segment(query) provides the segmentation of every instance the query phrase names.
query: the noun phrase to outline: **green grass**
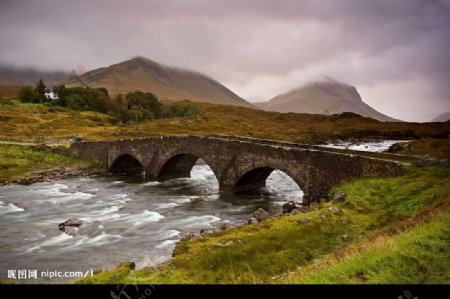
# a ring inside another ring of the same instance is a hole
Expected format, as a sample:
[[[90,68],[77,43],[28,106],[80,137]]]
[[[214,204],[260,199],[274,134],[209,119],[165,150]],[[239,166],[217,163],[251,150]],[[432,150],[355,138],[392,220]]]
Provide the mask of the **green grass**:
[[[174,253],[174,258],[156,269],[133,270],[123,265],[115,270],[106,270],[80,282],[85,283],[253,283],[296,282],[297,277],[284,278],[289,273],[318,262],[359,242],[364,242],[385,231],[398,235],[407,227],[415,227],[425,235],[434,235],[436,230],[448,231],[448,217],[433,226],[428,227],[422,218],[410,222],[411,217],[437,209],[435,205],[442,205],[438,208],[446,215],[449,215],[450,187],[450,169],[431,167],[426,168],[410,168],[402,177],[382,179],[362,179],[337,186],[333,191],[342,190],[348,193],[353,206],[348,208],[333,202],[326,203],[317,211],[290,216],[275,217],[258,224],[243,226],[213,233],[206,238],[178,243]],[[424,282],[433,283],[443,282],[449,270],[444,263]],[[411,251],[411,259],[421,260],[420,249]],[[403,271],[401,267],[397,269],[391,269],[394,275],[404,275],[401,273],[410,273],[411,269]],[[338,206],[342,211],[333,215],[327,208],[331,206]],[[233,240],[233,245],[221,248],[214,246],[218,243],[224,244]],[[399,235],[398,248],[406,242],[414,242],[410,239],[403,240]],[[296,223],[299,218],[306,218],[311,221],[306,224]],[[312,270],[310,283],[322,282],[321,278],[316,280]],[[387,280],[391,277],[380,267],[381,275]],[[438,257],[426,265],[427,269],[439,261]],[[329,213],[329,218],[320,219],[320,213]],[[439,246],[448,241],[430,240]],[[350,237],[346,242],[341,239],[344,233]],[[361,256],[362,261],[367,257]]]
[[[448,284],[450,280],[450,214],[450,213],[438,213],[427,221],[418,223],[414,228],[392,236],[383,234],[374,239],[350,247],[339,256],[335,254],[317,261],[313,264],[299,269],[278,281],[284,283],[301,283],[340,284],[356,284],[360,283],[377,284],[422,284],[426,283],[441,284]]]
[[[57,167],[68,166],[77,167],[81,169],[91,169],[97,171],[102,171],[103,167],[96,161],[80,159],[59,154],[55,154],[47,151],[34,149],[30,147],[13,145],[0,145],[0,182],[2,181],[7,182],[25,178],[29,175],[31,171],[42,171]]]

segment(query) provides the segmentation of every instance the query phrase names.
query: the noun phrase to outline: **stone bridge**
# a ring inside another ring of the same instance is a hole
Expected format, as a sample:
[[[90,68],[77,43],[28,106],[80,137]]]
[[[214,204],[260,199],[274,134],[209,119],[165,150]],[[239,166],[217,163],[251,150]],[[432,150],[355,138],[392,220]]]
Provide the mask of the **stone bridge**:
[[[82,142],[72,144],[69,151],[73,156],[98,160],[115,173],[128,174],[145,172],[145,180],[154,181],[163,181],[176,178],[189,177],[191,169],[199,158],[209,165],[216,176],[220,192],[241,192],[252,191],[264,186],[267,178],[274,169],[281,170],[292,178],[304,193],[303,204],[326,198],[331,188],[342,181],[363,177],[392,176],[399,174],[401,168],[400,164],[396,162],[348,154],[342,151],[307,145],[250,138],[218,135],[210,136],[194,136],[153,137],[141,139],[94,142]]]

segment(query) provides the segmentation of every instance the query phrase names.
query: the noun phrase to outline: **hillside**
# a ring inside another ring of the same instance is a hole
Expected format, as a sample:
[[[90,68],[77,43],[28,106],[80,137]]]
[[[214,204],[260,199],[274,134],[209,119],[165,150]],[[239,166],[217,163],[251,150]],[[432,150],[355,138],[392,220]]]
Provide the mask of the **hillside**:
[[[64,82],[68,86],[79,86],[106,87],[112,95],[138,90],[155,94],[161,101],[170,101],[189,100],[199,102],[206,102],[238,106],[252,107],[253,106],[216,81],[202,74],[192,71],[163,65],[151,60],[142,57],[138,57],[111,66],[94,70],[86,73],[80,76],[73,76]]]
[[[349,113],[328,116],[322,115],[290,113],[286,114],[257,110],[238,106],[218,105],[207,103],[196,103],[200,112],[196,116],[165,119],[158,119],[123,125],[116,125],[117,121],[109,115],[90,111],[78,111],[67,108],[47,106],[43,104],[31,104],[17,103],[13,101],[3,100],[0,104],[0,139],[21,141],[44,137],[65,139],[75,135],[81,135],[86,140],[106,140],[126,138],[138,138],[159,135],[202,134],[228,134],[315,144],[324,143],[328,140],[341,139],[341,140],[374,138],[395,139],[444,138],[450,134],[450,123],[435,123],[381,122]]]
[[[441,114],[436,117],[432,119],[432,122],[445,122],[449,120],[450,120],[450,112],[446,112],[446,113]]]
[[[22,69],[6,66],[0,66],[0,86],[14,86],[35,85],[42,78],[47,86],[50,86],[61,82],[69,77],[69,73],[60,71],[43,71],[35,69]]]
[[[327,78],[321,81],[311,83],[283,94],[277,96],[266,102],[254,104],[258,107],[267,111],[304,113],[317,114],[338,114],[344,112],[352,112],[365,117],[369,117],[381,121],[398,121],[377,111],[362,101],[361,97],[355,87],[339,82],[330,78]]]

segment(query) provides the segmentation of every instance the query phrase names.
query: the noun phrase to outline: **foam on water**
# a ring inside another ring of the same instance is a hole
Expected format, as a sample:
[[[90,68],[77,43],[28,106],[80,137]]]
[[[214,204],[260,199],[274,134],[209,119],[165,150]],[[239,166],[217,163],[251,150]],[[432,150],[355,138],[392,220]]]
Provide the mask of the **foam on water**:
[[[66,246],[66,249],[72,249],[84,246],[96,246],[96,247],[108,244],[112,245],[113,242],[117,240],[122,238],[122,236],[120,235],[114,234],[110,234],[103,232],[97,235],[98,236],[90,237],[85,235],[81,236],[75,236],[74,239],[74,243],[68,246]]]
[[[388,149],[392,145],[399,142],[407,142],[409,141],[401,140],[383,140],[385,141],[377,142],[364,142],[360,143],[342,142],[334,144],[331,144],[321,145],[329,148],[344,149],[361,151],[374,152],[383,152]]]
[[[134,227],[139,226],[150,223],[157,222],[164,218],[164,216],[158,213],[153,211],[146,210],[139,214],[134,214],[123,217],[123,220],[130,222]]]
[[[68,240],[75,238],[74,237],[64,233],[59,233],[61,234],[52,237],[46,240],[45,240],[39,244],[34,246],[27,249],[26,249],[24,253],[32,253],[38,250],[44,250],[46,247],[58,245],[63,243],[67,241]]]
[[[86,222],[103,221],[109,221],[107,220],[117,219],[124,215],[128,215],[129,214],[124,214],[122,215],[118,213],[120,208],[118,204],[113,206],[109,207],[100,210],[89,212],[82,216],[80,219]]]
[[[54,204],[59,203],[63,201],[68,202],[66,201],[79,200],[86,200],[91,198],[95,196],[95,194],[78,191],[70,192],[60,191],[70,188],[66,185],[57,183],[50,186],[43,187],[42,185],[37,189],[32,189],[32,191],[41,195],[45,195],[46,196],[39,201],[44,202],[48,202]]]
[[[211,215],[205,215],[201,216],[193,216],[183,219],[179,221],[183,226],[183,227],[187,229],[195,227],[199,227],[210,228],[212,227],[211,223],[217,222],[221,220],[219,217]]]
[[[156,245],[155,248],[163,248],[169,246],[173,246],[176,242],[176,240],[166,240],[164,241],[160,244]]]
[[[245,196],[219,193],[217,178],[207,165],[194,165],[190,178],[178,179],[162,183],[156,182],[142,182],[141,178],[123,180],[119,178],[71,179],[53,183],[41,183],[28,186],[8,186],[0,187],[0,191],[8,203],[0,202],[0,214],[6,211],[18,211],[23,207],[26,213],[11,213],[6,217],[0,217],[0,223],[3,235],[0,239],[0,269],[45,268],[49,265],[55,268],[64,269],[80,267],[99,269],[112,267],[120,261],[129,260],[136,261],[137,267],[151,266],[168,260],[172,255],[175,244],[180,238],[180,231],[197,232],[202,229],[212,229],[224,222],[231,226],[247,221],[258,207],[262,207],[272,215],[281,211],[281,204],[289,199],[300,198],[301,193],[296,184],[281,172],[274,171],[267,181],[268,188],[260,194]],[[58,224],[71,218],[78,218],[84,222],[74,237],[59,231]],[[0,279],[5,275],[1,272]]]
[[[15,205],[11,203],[6,203],[2,201],[0,201],[0,214],[14,213],[17,212],[22,212],[25,210],[22,208],[18,207]]]
[[[156,237],[157,238],[160,240],[165,240],[173,238],[178,238],[180,233],[180,231],[174,230],[169,230],[158,234]]]
[[[157,209],[162,209],[173,208],[178,206],[178,204],[174,203],[160,203],[162,204],[158,204],[156,205]]]

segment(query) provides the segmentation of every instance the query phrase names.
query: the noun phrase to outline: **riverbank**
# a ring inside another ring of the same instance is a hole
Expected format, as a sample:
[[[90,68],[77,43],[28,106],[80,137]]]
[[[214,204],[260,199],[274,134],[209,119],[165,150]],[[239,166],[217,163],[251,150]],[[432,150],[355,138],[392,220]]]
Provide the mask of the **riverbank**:
[[[355,283],[450,283],[450,276],[448,260],[450,220],[450,168],[440,167],[408,167],[405,174],[396,178],[361,179],[336,186],[331,195],[338,191],[346,192],[350,203],[326,202],[316,206],[310,211],[293,215],[273,217],[262,222],[214,232],[202,238],[179,242],[170,261],[155,268],[134,270],[133,263],[123,263],[113,270],[106,270],[80,281],[81,283],[279,283],[307,282],[312,283],[330,282]],[[328,265],[334,266],[328,272]]]
[[[60,180],[61,179],[77,177],[86,177],[100,175],[104,175],[108,172],[101,164],[96,161],[83,159],[79,159],[60,154],[55,153],[46,147],[25,146],[15,145],[0,145],[0,185],[5,185],[14,183],[27,185],[39,182]]]

